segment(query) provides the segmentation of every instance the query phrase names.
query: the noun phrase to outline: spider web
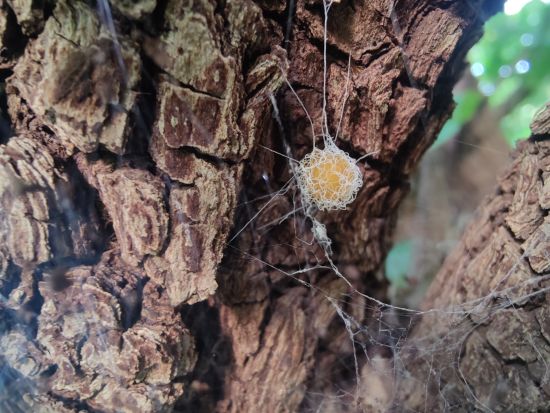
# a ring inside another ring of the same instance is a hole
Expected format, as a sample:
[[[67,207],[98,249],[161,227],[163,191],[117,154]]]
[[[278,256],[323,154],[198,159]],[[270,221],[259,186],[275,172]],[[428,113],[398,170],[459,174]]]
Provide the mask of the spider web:
[[[537,289],[531,293],[516,295],[517,291],[531,284],[535,285],[550,278],[546,275],[511,287],[501,288],[532,250],[527,249],[493,290],[483,296],[453,306],[424,310],[388,303],[356,287],[353,272],[333,261],[333,234],[337,228],[323,224],[324,215],[304,202],[296,177],[296,150],[293,146],[293,138],[286,125],[280,98],[269,95],[272,104],[277,134],[282,138],[274,148],[273,141],[266,142],[258,149],[257,156],[273,155],[274,168],[280,175],[276,180],[267,170],[262,174],[263,188],[257,188],[247,185],[237,210],[237,225],[226,247],[242,260],[253,263],[267,272],[278,274],[283,288],[289,285],[300,285],[322,296],[334,310],[340,328],[344,330],[347,346],[340,353],[340,361],[346,379],[320,389],[308,389],[303,406],[304,411],[383,411],[387,408],[400,409],[400,405],[392,405],[399,397],[400,388],[397,384],[404,378],[408,378],[407,359],[411,350],[427,365],[425,392],[426,406],[429,398],[441,398],[446,411],[456,408],[456,402],[445,392],[443,374],[438,357],[457,362],[448,368],[461,377],[475,404],[481,411],[494,411],[487,404],[477,399],[462,373],[458,362],[463,352],[465,340],[473,334],[478,326],[500,312],[513,309],[528,299],[545,294],[550,287]],[[323,138],[329,135],[329,122],[327,114],[327,34],[326,30],[331,3],[324,0],[323,83],[322,124]],[[422,332],[410,338],[411,329],[420,319],[434,318],[437,323],[448,326],[444,335],[440,335],[441,328],[434,332]],[[322,277],[335,277],[345,284],[345,292],[336,295],[324,288]],[[312,117],[299,97],[299,93],[288,83],[289,88],[312,125],[312,150],[317,138]],[[348,91],[348,84],[351,76],[348,62],[346,88],[334,139],[338,140]],[[396,37],[400,37],[401,29],[392,4],[390,10],[391,21]],[[415,86],[416,82],[408,66],[408,57],[400,46],[410,84]],[[290,41],[291,12],[294,6],[290,4],[286,41]],[[293,251],[293,256],[281,260],[277,251]],[[222,264],[222,269],[235,271],[230,262]],[[435,395],[429,383],[433,381],[439,384]],[[479,323],[473,326],[467,320],[475,316]],[[112,25],[110,14],[105,12],[108,25]],[[366,161],[364,168],[368,168],[368,153]],[[22,383],[12,379],[10,383]]]
[[[296,169],[288,134],[276,97],[270,96],[279,133],[283,138],[284,154],[266,146],[262,147],[287,161],[290,177],[280,190],[252,199],[246,199],[241,206],[259,203],[257,211],[237,232],[232,242],[245,230],[253,233],[255,237],[269,237],[270,230],[286,223],[292,230],[292,236],[299,244],[291,243],[297,256],[304,257],[302,250],[309,249],[314,258],[313,263],[293,270],[265,260],[260,251],[235,249],[248,258],[283,275],[306,287],[322,294],[334,309],[349,340],[351,360],[344,357],[341,361],[353,374],[353,380],[334,384],[332,394],[328,394],[326,388],[320,393],[310,389],[302,406],[307,411],[384,411],[403,408],[399,403],[399,392],[407,387],[400,382],[412,381],[425,388],[424,407],[430,406],[429,399],[439,398],[444,412],[470,405],[481,411],[492,412],[499,402],[479,400],[459,366],[466,342],[475,332],[477,328],[493,319],[497,314],[514,309],[530,299],[544,296],[550,287],[538,288],[550,275],[545,275],[510,286],[505,286],[523,261],[534,251],[528,247],[488,294],[453,305],[422,310],[384,302],[357,289],[351,281],[351,277],[332,260],[332,241],[326,227],[304,200],[299,187],[295,182]],[[336,296],[324,290],[309,279],[312,272],[328,270],[347,285],[347,292]],[[332,3],[324,0],[323,97],[322,122],[323,135],[328,135],[329,127],[327,113],[327,57],[326,53],[328,12]],[[459,400],[445,388],[445,377],[449,378],[449,371],[463,382],[467,400]],[[266,222],[260,217],[271,208],[277,209],[277,204],[291,193],[290,210]],[[426,378],[411,378],[407,365],[411,357],[422,360],[426,367]],[[434,319],[433,325],[440,327],[432,332],[422,331],[409,338],[410,330],[422,319]],[[293,86],[287,80],[287,85],[311,124],[313,139],[312,148],[316,147],[314,122]],[[398,40],[402,34],[393,3],[390,7],[391,24]],[[409,67],[409,58],[399,44],[409,82],[414,87],[418,87]],[[360,307],[370,314],[373,322],[366,323],[354,315],[354,307]],[[499,150],[473,145],[480,149],[494,152],[503,157],[508,156]],[[343,115],[350,75],[349,65],[345,96],[341,111]],[[530,342],[537,353],[544,359],[531,336]],[[342,117],[339,118],[336,136],[340,133]],[[427,120],[424,113],[421,122],[427,130]],[[528,294],[520,293],[527,287],[534,287]],[[548,364],[545,369],[543,381],[548,379]],[[469,4],[478,14],[482,14],[475,4]],[[264,175],[266,186],[271,187],[270,179]],[[442,362],[450,365],[442,368]]]

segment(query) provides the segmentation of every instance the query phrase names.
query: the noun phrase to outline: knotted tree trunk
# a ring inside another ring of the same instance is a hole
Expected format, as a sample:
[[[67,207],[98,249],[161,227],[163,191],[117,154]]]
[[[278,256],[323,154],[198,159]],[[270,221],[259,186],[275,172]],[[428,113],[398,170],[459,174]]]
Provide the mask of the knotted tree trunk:
[[[489,0],[447,1],[344,1],[332,4],[327,25],[327,108],[330,133],[338,136],[338,145],[356,158],[371,153],[367,164],[361,162],[364,184],[355,202],[346,211],[318,213],[314,217],[325,225],[334,262],[346,279],[334,274],[324,248],[315,242],[310,221],[305,218],[289,161],[274,151],[299,159],[312,149],[311,128],[299,102],[285,82],[286,77],[307,109],[317,131],[321,130],[323,99],[323,5],[321,1],[236,0],[3,1],[0,22],[4,133],[0,154],[0,271],[1,357],[7,392],[3,395],[2,410],[130,412],[193,411],[273,412],[316,408],[354,411],[382,409],[391,401],[395,386],[367,358],[388,365],[401,336],[384,333],[380,326],[391,313],[379,302],[386,301],[386,283],[377,271],[389,247],[398,204],[407,192],[409,175],[452,111],[452,88],[464,67],[464,55],[481,34],[482,25],[503,3]],[[512,215],[518,234],[499,230],[492,243],[517,249],[542,227],[542,218],[528,223],[528,209]],[[538,179],[533,154],[526,155],[524,179]],[[399,383],[411,397],[396,404],[418,406],[415,385]],[[435,287],[442,297],[428,302],[445,307],[456,293]],[[520,178],[509,179],[498,200],[516,198],[512,187]],[[407,362],[407,369],[429,379],[421,363]],[[472,254],[464,249],[455,260],[465,267]],[[468,348],[481,353],[485,344],[468,340]],[[415,334],[432,327],[426,317]],[[512,352],[492,343],[502,357]],[[513,282],[524,273],[515,272],[505,282]],[[430,384],[429,403],[438,401]],[[469,282],[486,285],[473,275]]]

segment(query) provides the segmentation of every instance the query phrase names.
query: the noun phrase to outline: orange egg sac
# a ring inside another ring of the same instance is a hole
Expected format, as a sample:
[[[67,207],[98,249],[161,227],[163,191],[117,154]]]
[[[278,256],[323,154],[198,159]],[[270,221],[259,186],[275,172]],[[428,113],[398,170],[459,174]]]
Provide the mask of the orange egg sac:
[[[354,159],[344,152],[332,144],[329,148],[321,149],[316,148],[300,162],[299,171],[299,184],[306,202],[310,202],[316,205],[320,210],[343,209],[354,199],[356,194],[362,183],[361,173]]]

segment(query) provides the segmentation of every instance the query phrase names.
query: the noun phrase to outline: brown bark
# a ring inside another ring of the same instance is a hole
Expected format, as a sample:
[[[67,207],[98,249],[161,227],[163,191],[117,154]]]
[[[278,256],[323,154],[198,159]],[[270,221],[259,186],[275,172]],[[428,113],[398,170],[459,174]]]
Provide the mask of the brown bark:
[[[101,1],[97,10],[84,1],[35,2],[13,0],[2,3],[0,28],[4,49],[2,64],[14,71],[6,81],[7,107],[14,133],[1,148],[0,276],[4,325],[0,338],[1,360],[10,373],[16,400],[1,401],[6,409],[44,411],[171,411],[294,411],[320,405],[340,388],[353,393],[355,382],[352,344],[337,311],[345,311],[366,328],[374,322],[373,305],[326,268],[289,276],[306,265],[327,264],[321,247],[301,242],[312,238],[310,225],[297,213],[278,225],[271,225],[294,208],[292,192],[272,200],[269,208],[241,232],[241,228],[267,202],[262,196],[280,189],[291,176],[287,161],[262,147],[282,152],[287,144],[297,159],[312,149],[309,125],[295,97],[282,84],[286,73],[320,130],[322,99],[322,3],[299,0],[295,5],[266,0],[198,1],[111,0],[113,22]],[[375,152],[363,170],[365,184],[349,211],[318,214],[332,240],[333,259],[358,291],[384,300],[385,283],[375,274],[388,248],[397,205],[406,192],[408,176],[452,110],[451,89],[463,65],[464,54],[480,34],[482,24],[500,3],[492,1],[381,1],[335,2],[330,13],[328,40],[328,116],[334,134],[345,95],[347,55],[351,55],[351,87],[338,144],[356,157]],[[272,120],[271,94],[276,94],[285,133]],[[358,410],[372,402],[366,395],[363,407],[342,396],[336,409]],[[367,388],[373,381],[366,364],[362,371]],[[367,345],[369,354],[382,351],[377,344]],[[326,296],[342,299],[337,308]],[[15,34],[25,40],[19,43],[9,41]],[[338,368],[341,359],[350,361],[345,368]],[[228,244],[230,230],[238,236]],[[305,393],[325,395],[305,398]]]
[[[532,412],[550,410],[550,379],[548,365],[550,354],[550,315],[548,310],[550,259],[548,210],[550,206],[550,126],[550,105],[533,120],[531,140],[522,142],[514,154],[512,165],[500,178],[497,188],[481,205],[458,245],[448,258],[432,284],[423,304],[425,309],[439,309],[425,314],[408,341],[402,355],[406,368],[411,374],[401,382],[399,405],[414,411],[421,409],[436,411],[447,409],[459,411]]]

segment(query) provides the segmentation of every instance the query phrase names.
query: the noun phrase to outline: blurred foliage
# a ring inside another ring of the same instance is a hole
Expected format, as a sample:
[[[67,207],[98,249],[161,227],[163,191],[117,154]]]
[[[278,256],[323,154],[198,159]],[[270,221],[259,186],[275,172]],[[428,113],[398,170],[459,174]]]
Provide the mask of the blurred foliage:
[[[412,255],[412,240],[406,240],[397,243],[393,246],[388,255],[385,262],[385,274],[391,284],[399,288],[407,286],[407,279],[408,271],[411,265]]]
[[[455,91],[455,99],[457,106],[452,117],[443,128],[434,146],[435,147],[456,135],[464,125],[474,117],[481,104],[486,100],[490,108],[503,112],[500,124],[503,134],[512,147],[517,140],[530,136],[529,123],[537,110],[550,98],[550,4],[549,0],[531,0],[518,13],[511,15],[500,13],[486,23],[484,36],[471,50],[468,55],[471,73],[477,80],[477,88],[469,88]],[[509,5],[519,0],[508,0]]]
[[[484,101],[484,96],[476,89],[467,89],[459,93],[455,93],[454,98],[457,105],[453,113],[452,118],[447,121],[441,131],[438,137],[432,146],[434,148],[450,139],[460,132],[463,125],[473,118],[479,106]]]

